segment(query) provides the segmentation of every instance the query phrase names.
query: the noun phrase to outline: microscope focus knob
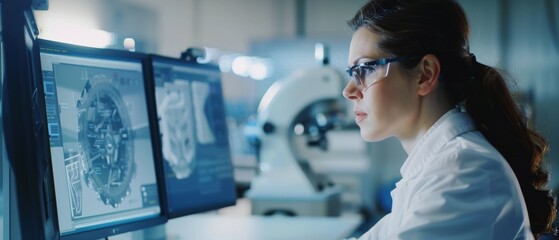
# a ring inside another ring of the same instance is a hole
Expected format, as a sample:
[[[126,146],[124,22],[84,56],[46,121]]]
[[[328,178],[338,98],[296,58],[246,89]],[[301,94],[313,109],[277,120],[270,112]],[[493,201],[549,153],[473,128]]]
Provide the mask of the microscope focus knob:
[[[270,123],[271,122],[267,122],[263,124],[262,129],[264,133],[269,134],[274,132],[275,131],[275,127],[274,124]]]

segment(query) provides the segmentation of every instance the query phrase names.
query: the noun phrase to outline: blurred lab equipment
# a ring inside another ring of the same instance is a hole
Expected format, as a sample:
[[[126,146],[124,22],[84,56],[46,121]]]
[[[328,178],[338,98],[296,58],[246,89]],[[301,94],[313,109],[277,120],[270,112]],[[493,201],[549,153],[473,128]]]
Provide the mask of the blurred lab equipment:
[[[327,133],[338,126],[345,110],[341,93],[344,85],[344,77],[335,69],[328,65],[328,50],[323,44],[317,44],[315,54],[318,60],[322,61],[322,66],[300,70],[274,83],[267,91],[263,97],[258,108],[257,121],[259,148],[258,152],[259,172],[253,179],[247,195],[251,201],[252,213],[256,215],[269,215],[280,214],[292,216],[304,215],[309,216],[336,216],[340,214],[341,202],[341,189],[334,185],[325,175],[314,171],[309,158],[320,152],[328,151],[329,145]]]

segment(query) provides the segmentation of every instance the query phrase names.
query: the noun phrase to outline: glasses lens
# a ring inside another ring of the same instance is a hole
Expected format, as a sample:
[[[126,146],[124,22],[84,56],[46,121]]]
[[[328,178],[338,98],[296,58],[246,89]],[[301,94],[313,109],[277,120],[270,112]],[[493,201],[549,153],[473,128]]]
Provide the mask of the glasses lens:
[[[357,83],[358,83],[358,87],[362,88],[366,88],[370,84],[371,84],[375,81],[376,81],[377,76],[376,76],[378,71],[377,70],[378,66],[376,65],[369,66],[367,65],[362,65],[364,66],[360,66],[356,67],[354,72],[353,73]]]
[[[346,70],[347,74],[348,73],[350,80],[354,82],[354,83],[358,88],[361,84],[361,83],[359,75],[359,71],[358,67],[360,67],[356,65],[351,67],[347,69]]]
[[[352,66],[353,67],[347,69],[346,71],[354,82],[357,88],[363,91],[381,79],[387,77],[390,65],[390,62],[381,64],[376,64],[377,60],[370,62],[366,63]]]

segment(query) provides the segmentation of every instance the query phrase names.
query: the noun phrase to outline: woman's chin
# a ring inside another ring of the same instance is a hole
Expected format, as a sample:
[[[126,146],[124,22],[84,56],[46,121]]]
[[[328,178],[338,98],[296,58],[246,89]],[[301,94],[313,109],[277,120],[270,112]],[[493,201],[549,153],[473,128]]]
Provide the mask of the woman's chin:
[[[374,142],[381,141],[389,137],[384,134],[378,129],[365,129],[361,128],[360,130],[361,136],[365,141],[370,142]]]

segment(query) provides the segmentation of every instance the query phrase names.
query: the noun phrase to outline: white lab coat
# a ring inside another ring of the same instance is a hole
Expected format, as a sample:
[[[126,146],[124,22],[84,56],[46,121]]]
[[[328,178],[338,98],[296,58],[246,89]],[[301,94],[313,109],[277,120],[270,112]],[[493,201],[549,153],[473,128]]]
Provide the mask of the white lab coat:
[[[483,240],[488,239],[534,239],[530,230],[528,214],[519,185],[512,170],[504,158],[484,137],[480,132],[475,130],[474,124],[468,113],[462,112],[457,108],[446,113],[433,125],[417,144],[401,168],[402,178],[391,193],[393,201],[392,212],[385,216],[358,240],[426,239],[430,240],[445,239]]]

